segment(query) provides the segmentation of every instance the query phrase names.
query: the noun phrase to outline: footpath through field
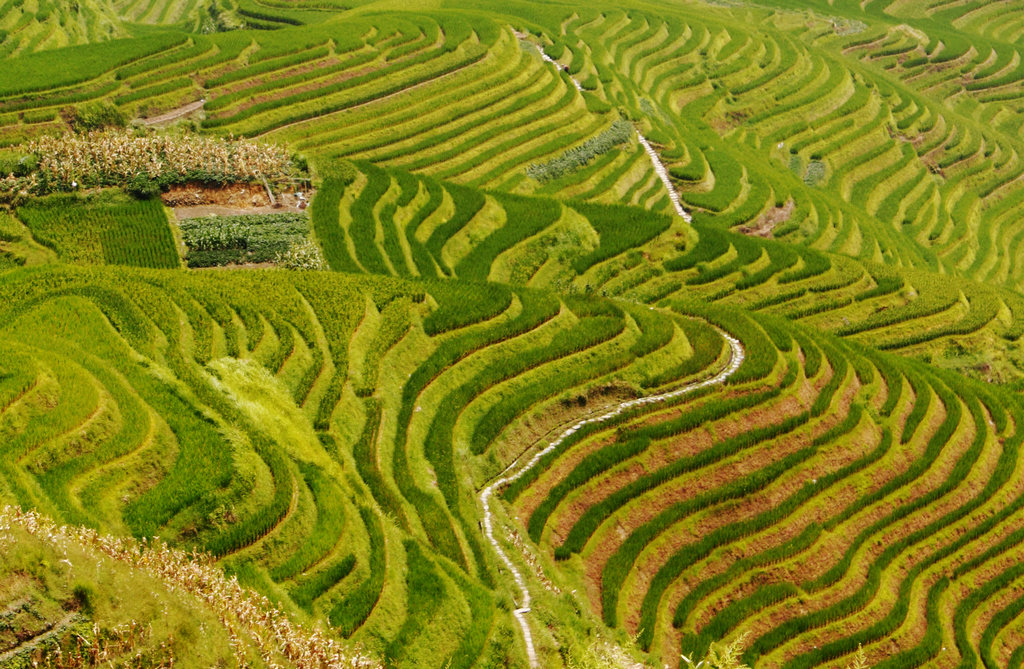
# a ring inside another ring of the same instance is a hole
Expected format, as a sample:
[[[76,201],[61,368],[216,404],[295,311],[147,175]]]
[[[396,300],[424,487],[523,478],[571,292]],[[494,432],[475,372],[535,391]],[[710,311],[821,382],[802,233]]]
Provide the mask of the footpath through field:
[[[484,529],[488,540],[510,572],[520,593],[520,605],[513,612],[522,630],[531,668],[539,666],[529,625],[525,616],[531,609],[531,596],[522,575],[494,537],[493,516],[489,502],[496,491],[519,478],[536,465],[544,455],[558,447],[564,440],[586,425],[605,422],[631,408],[638,406],[663,402],[704,387],[724,383],[738,368],[745,358],[745,352],[739,341],[723,331],[718,330],[730,345],[730,359],[725,368],[714,376],[703,381],[692,383],[672,391],[627,401],[598,416],[583,419],[569,427],[544,448],[533,455],[526,464],[516,471],[526,454],[516,460],[505,469],[500,477],[482,490],[480,496],[484,512]],[[678,195],[671,183],[668,173],[657,153],[640,131],[636,130],[638,140],[652,162],[653,168],[665,187],[677,214],[688,223],[692,222],[690,214],[682,208]],[[542,59],[560,68],[562,67],[538,46],[538,50]],[[569,76],[578,91],[583,92],[581,84],[574,78]]]
[[[494,523],[490,503],[492,496],[504,486],[518,479],[531,469],[548,453],[555,449],[566,439],[585,426],[605,422],[634,407],[664,402],[705,387],[724,383],[739,368],[745,357],[745,350],[737,339],[719,329],[721,336],[729,343],[730,357],[725,367],[715,375],[702,381],[694,382],[668,392],[629,400],[619,404],[602,414],[580,420],[567,428],[545,447],[537,452],[520,468],[520,462],[529,455],[525,453],[504,470],[497,480],[492,482],[481,491],[480,498],[484,513],[484,529],[488,540],[512,575],[520,594],[519,607],[512,611],[522,630],[531,668],[539,666],[529,625],[525,616],[531,609],[531,597],[524,578],[494,536]]]
[[[200,110],[205,106],[206,100],[201,98],[201,100],[187,104],[159,115],[138,120],[143,125],[149,127],[167,124],[178,119],[189,115]]]
[[[654,170],[666,189],[669,197],[677,214],[688,223],[692,223],[692,217],[682,206],[678,195],[670,180],[668,172],[657,153],[640,131],[637,128],[636,132],[638,140],[650,159]],[[561,70],[562,66],[549,56],[538,46],[538,50],[543,60],[553,64]],[[579,81],[570,75],[569,77],[578,91],[583,92],[583,88]]]

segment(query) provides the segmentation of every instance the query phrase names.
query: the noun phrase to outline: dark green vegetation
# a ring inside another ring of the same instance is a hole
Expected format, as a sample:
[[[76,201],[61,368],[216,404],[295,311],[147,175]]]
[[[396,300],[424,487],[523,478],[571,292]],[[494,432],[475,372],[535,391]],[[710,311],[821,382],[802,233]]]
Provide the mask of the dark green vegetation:
[[[145,119],[205,99],[188,114],[198,136],[252,136],[306,156],[318,181],[308,220],[293,217],[202,219],[180,225],[190,266],[262,261],[310,236],[331,272],[243,271],[191,272],[181,266],[168,216],[157,200],[138,202],[107,193],[30,198],[0,219],[0,497],[65,521],[201,549],[299,619],[318,622],[394,667],[526,667],[525,647],[514,617],[520,594],[482,534],[478,490],[562,425],[631,397],[674,388],[722,369],[729,351],[713,324],[741,340],[747,359],[727,382],[580,429],[499,495],[496,532],[534,596],[529,619],[542,666],[615,666],[609,646],[657,667],[746,633],[745,661],[763,667],[846,666],[860,645],[874,667],[1020,667],[1024,663],[1021,444],[1024,310],[1021,220],[1024,13],[1013,3],[884,1],[612,5],[453,1],[442,9],[373,2],[242,0],[237,3],[92,0],[74,17],[56,3],[8,3],[7,69],[0,77],[0,141],[11,148],[4,168],[29,179],[21,142],[67,129],[69,104],[91,120],[103,109]],[[681,221],[633,129],[653,142],[693,223]],[[82,176],[56,160],[46,172],[64,188]],[[132,174],[107,170],[87,184],[132,186]],[[184,167],[161,173],[156,185],[201,179]],[[260,30],[187,32],[243,23]],[[269,149],[283,179],[291,163]],[[230,178],[261,183],[258,168]]]
[[[185,219],[178,222],[187,249],[186,260],[189,267],[207,267],[237,264],[271,262],[307,238],[310,230],[309,218],[304,214],[298,213],[279,214],[253,214],[229,216],[210,216]]]

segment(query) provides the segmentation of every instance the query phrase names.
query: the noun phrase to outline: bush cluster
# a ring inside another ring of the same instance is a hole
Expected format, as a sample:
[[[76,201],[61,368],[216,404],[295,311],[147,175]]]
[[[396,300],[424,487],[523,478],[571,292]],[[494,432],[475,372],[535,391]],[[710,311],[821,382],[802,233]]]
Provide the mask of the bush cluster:
[[[93,102],[79,107],[67,107],[61,110],[61,115],[67,124],[77,133],[83,133],[110,128],[124,128],[127,123],[127,118],[121,110],[109,102]]]
[[[180,225],[184,242],[188,248],[187,259],[189,267],[205,267],[247,263],[279,262],[289,267],[304,269],[321,269],[324,263],[318,248],[308,238],[310,224],[305,214],[293,213],[255,214],[235,216],[210,216],[182,220]]]
[[[633,126],[627,121],[620,119],[614,122],[610,127],[598,135],[589,139],[580,146],[569,149],[559,156],[545,163],[533,163],[527,169],[527,175],[536,180],[542,182],[553,180],[586,166],[596,157],[609,151],[616,147],[629,141],[633,134]]]

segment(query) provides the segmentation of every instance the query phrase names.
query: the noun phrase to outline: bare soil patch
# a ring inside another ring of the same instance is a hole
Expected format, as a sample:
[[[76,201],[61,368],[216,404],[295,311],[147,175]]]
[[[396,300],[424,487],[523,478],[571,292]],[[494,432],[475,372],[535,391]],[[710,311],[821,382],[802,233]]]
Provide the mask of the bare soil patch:
[[[218,265],[205,267],[198,267],[190,268],[190,271],[198,271],[202,272],[209,271],[238,270],[236,269],[269,269],[278,267],[278,264],[271,262],[264,262],[262,263],[230,263],[222,265]]]
[[[161,198],[165,205],[176,208],[181,207],[205,205],[216,205],[251,208],[262,206],[270,206],[271,202],[264,187],[252,184],[232,184],[219,187],[214,187],[195,184],[170,185],[168,192],[162,193]]]
[[[774,229],[778,224],[783,223],[789,220],[795,208],[795,203],[793,199],[789,199],[783,207],[776,207],[771,209],[760,217],[754,222],[748,225],[740,226],[737,230],[741,233],[750,236],[765,238],[772,238]]]
[[[139,119],[139,123],[146,126],[151,127],[166,125],[181,118],[183,118],[202,110],[205,104],[205,99],[202,99],[149,118]]]
[[[312,197],[312,192],[305,192],[300,198],[291,192],[275,194],[273,203],[268,195],[265,187],[260,184],[230,184],[218,187],[196,184],[171,185],[167,192],[160,196],[166,206],[173,208],[178,219],[189,218],[211,215],[235,215],[269,213],[295,212],[304,210]]]

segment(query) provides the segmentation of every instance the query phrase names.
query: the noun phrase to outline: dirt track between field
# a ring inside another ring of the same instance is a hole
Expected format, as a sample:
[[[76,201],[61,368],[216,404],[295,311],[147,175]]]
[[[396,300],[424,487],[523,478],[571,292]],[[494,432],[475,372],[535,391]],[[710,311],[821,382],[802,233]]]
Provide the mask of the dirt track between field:
[[[202,109],[206,103],[205,99],[194,102],[156,116],[138,120],[142,125],[149,126],[156,126],[166,124],[187,116]]]
[[[629,400],[598,416],[580,420],[564,431],[546,447],[532,456],[524,466],[513,474],[527,454],[522,455],[505,469],[500,477],[481,491],[480,498],[484,511],[484,530],[489,542],[511,573],[520,593],[519,607],[512,612],[522,629],[531,668],[539,666],[531,632],[525,616],[530,610],[530,594],[523,577],[495,538],[493,532],[493,516],[490,509],[490,498],[496,491],[520,477],[535,466],[544,455],[554,449],[563,441],[585,425],[604,422],[635,406],[662,402],[707,386],[722,384],[737,370],[744,360],[745,352],[740,342],[723,331],[718,330],[729,344],[731,353],[725,368],[714,376],[703,381],[692,383],[667,393]],[[665,187],[676,213],[688,223],[692,222],[691,216],[681,205],[678,194],[672,184],[668,172],[656,151],[637,128],[636,133],[638,141],[650,159],[655,172]],[[561,69],[561,65],[551,58],[538,47],[542,59]],[[578,91],[583,92],[582,85],[574,78],[569,76]],[[526,36],[521,33],[515,33],[521,40]]]

